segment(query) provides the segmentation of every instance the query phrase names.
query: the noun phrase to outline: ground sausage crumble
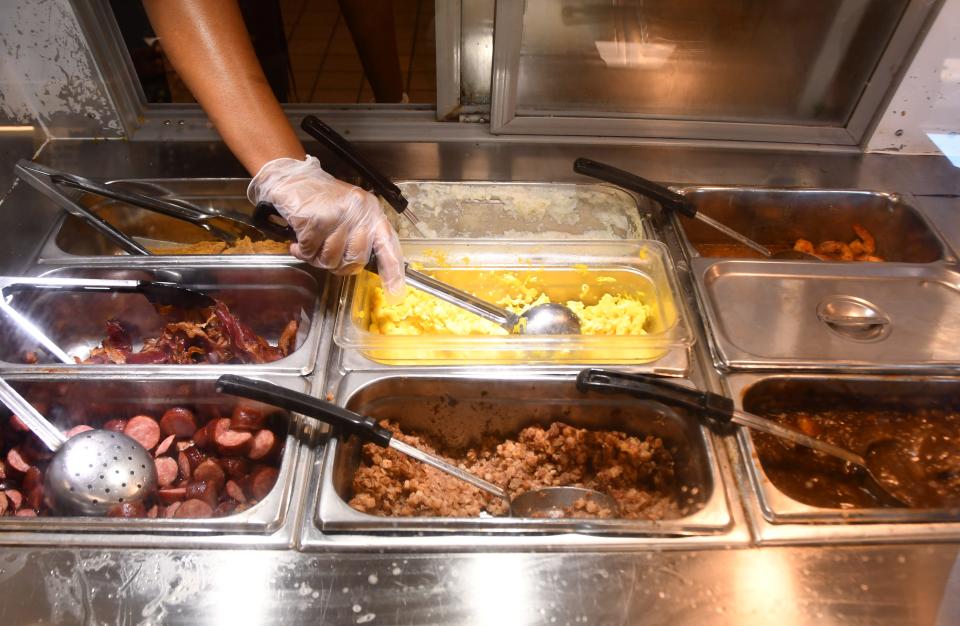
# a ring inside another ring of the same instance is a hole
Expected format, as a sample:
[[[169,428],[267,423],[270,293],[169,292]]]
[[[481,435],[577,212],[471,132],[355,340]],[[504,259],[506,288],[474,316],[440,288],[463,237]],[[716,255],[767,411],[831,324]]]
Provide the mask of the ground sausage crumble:
[[[554,421],[548,428],[533,426],[524,429],[513,439],[487,437],[478,446],[462,451],[445,450],[430,438],[401,433],[397,422],[386,420],[380,423],[402,441],[433,454],[502,487],[513,497],[535,488],[553,486],[574,486],[592,489],[611,495],[620,505],[620,518],[655,520],[682,517],[693,504],[698,491],[677,484],[674,458],[661,439],[653,436],[639,437],[615,431],[591,431]],[[353,479],[352,507],[368,514],[401,517],[424,516],[457,517],[478,517],[483,513],[506,516],[508,507],[505,502],[470,485],[391,449],[365,443],[360,466]],[[586,507],[570,514],[577,517],[610,516],[610,511]]]

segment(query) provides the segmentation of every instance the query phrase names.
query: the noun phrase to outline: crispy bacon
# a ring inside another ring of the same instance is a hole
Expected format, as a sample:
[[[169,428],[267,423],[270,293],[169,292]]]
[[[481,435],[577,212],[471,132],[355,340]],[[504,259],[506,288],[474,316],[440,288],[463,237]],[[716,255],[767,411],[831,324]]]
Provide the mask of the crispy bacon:
[[[157,310],[166,317],[174,317],[182,320],[167,323],[158,337],[146,338],[139,352],[133,352],[132,331],[119,320],[107,321],[107,336],[100,347],[94,349],[84,362],[93,364],[114,363],[140,364],[245,363],[268,363],[287,356],[294,348],[297,326],[296,320],[292,320],[284,330],[278,347],[273,346],[236,318],[223,302],[216,301],[216,305],[196,312],[186,311]],[[184,321],[199,318],[202,322]]]

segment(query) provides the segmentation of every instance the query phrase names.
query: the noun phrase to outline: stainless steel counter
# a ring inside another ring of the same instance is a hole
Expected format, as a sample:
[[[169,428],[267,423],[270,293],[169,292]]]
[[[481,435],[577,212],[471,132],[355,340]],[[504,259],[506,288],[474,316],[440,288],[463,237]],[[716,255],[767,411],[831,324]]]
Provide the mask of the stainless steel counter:
[[[730,496],[731,530],[707,541],[672,545],[666,540],[502,543],[475,541],[467,534],[452,542],[385,541],[364,545],[348,537],[317,536],[310,505],[317,470],[302,459],[291,503],[298,514],[273,535],[255,540],[204,538],[171,544],[147,535],[124,537],[122,550],[102,537],[80,535],[55,539],[45,533],[0,535],[0,623],[108,624],[381,623],[489,623],[624,624],[641,622],[672,624],[834,623],[843,624],[960,624],[960,542],[938,537],[938,544],[906,543],[874,546],[859,539],[825,545],[760,546],[755,518]],[[909,192],[955,250],[960,246],[960,172],[942,158],[705,149],[681,147],[599,147],[512,143],[364,144],[372,160],[398,179],[578,181],[572,170],[572,159],[581,155],[607,161],[665,183],[800,186]],[[238,165],[219,144],[57,141],[46,145],[40,160],[71,172],[115,178],[243,176]],[[5,275],[28,270],[61,213],[19,184],[0,207],[0,268]],[[704,349],[698,351],[690,378],[703,378],[711,364]],[[334,388],[341,371],[313,384],[315,394]],[[743,471],[721,454],[726,473]],[[329,336],[320,342],[319,355],[330,349]],[[744,483],[744,476],[731,476],[729,484]],[[335,356],[332,369],[342,368],[343,361]]]

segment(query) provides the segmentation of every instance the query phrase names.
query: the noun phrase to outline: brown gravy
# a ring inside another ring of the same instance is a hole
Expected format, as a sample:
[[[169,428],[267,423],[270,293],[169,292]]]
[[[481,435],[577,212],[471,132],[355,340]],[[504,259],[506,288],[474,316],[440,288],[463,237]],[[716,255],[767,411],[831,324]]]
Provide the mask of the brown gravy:
[[[881,442],[895,441],[896,459],[880,459],[877,466],[870,464],[875,474],[889,473],[899,482],[911,508],[960,508],[960,407],[948,408],[927,408],[904,410],[869,410],[765,411],[760,414],[828,442],[851,450],[866,457],[868,449]],[[870,508],[883,506],[861,487],[860,479],[839,461],[761,433],[754,433],[753,437],[760,462],[766,474],[776,487],[794,499],[810,505],[829,508]]]

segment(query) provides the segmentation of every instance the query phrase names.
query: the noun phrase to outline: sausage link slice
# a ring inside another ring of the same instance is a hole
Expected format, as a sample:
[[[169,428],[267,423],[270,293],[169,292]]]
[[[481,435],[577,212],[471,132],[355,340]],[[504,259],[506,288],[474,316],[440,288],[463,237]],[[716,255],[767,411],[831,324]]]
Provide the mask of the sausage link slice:
[[[113,419],[106,421],[103,425],[103,429],[118,432],[124,432],[126,425],[126,420],[122,419]]]
[[[80,433],[89,431],[94,430],[91,426],[84,424],[79,424],[69,429],[65,434],[66,438],[70,438]]]
[[[255,431],[263,428],[266,422],[266,415],[258,408],[250,406],[237,405],[234,410],[230,419],[230,427],[235,430]]]
[[[215,441],[220,452],[226,455],[245,455],[249,449],[253,439],[251,432],[228,430],[219,433],[216,438]]]
[[[246,502],[247,498],[243,490],[237,482],[233,480],[228,480],[225,485],[225,491],[227,495],[238,503],[242,504]]]
[[[167,506],[164,510],[163,515],[166,518],[173,518],[175,514],[182,504],[182,501],[174,501]]]
[[[174,483],[178,477],[179,467],[177,461],[170,457],[161,457],[154,460],[157,473],[159,487],[163,488],[168,487]]]
[[[137,415],[129,420],[124,428],[123,433],[138,442],[147,450],[152,450],[159,444],[161,433],[159,424],[154,418],[144,415]]]
[[[15,511],[21,508],[23,503],[23,495],[19,490],[15,489],[8,489],[3,492],[9,500]]]
[[[218,463],[211,459],[206,459],[195,468],[193,474],[193,479],[197,481],[204,481],[208,483],[218,492],[223,489],[226,479],[225,473]]]
[[[248,453],[248,457],[253,460],[261,460],[269,456],[274,450],[276,443],[276,437],[272,431],[268,429],[261,429],[254,436]]]
[[[22,452],[16,447],[9,449],[6,456],[7,465],[12,469],[20,473],[25,473],[30,469],[31,465],[26,461]]]
[[[160,426],[164,435],[174,435],[178,438],[186,439],[192,437],[197,429],[196,419],[193,413],[190,409],[183,407],[174,407],[167,410],[160,419]]]
[[[159,499],[161,503],[169,505],[184,500],[186,496],[186,487],[177,487],[175,488],[169,488],[159,489],[157,493]]]
[[[198,499],[191,499],[186,501],[175,511],[174,518],[210,518],[213,514],[213,508],[205,501]]]
[[[269,494],[275,484],[279,474],[277,469],[270,467],[264,467],[257,472],[252,478],[251,491],[255,499],[261,500]]]
[[[157,447],[154,454],[157,457],[164,455],[171,447],[176,438],[175,435],[170,435],[160,442],[160,443]]]

